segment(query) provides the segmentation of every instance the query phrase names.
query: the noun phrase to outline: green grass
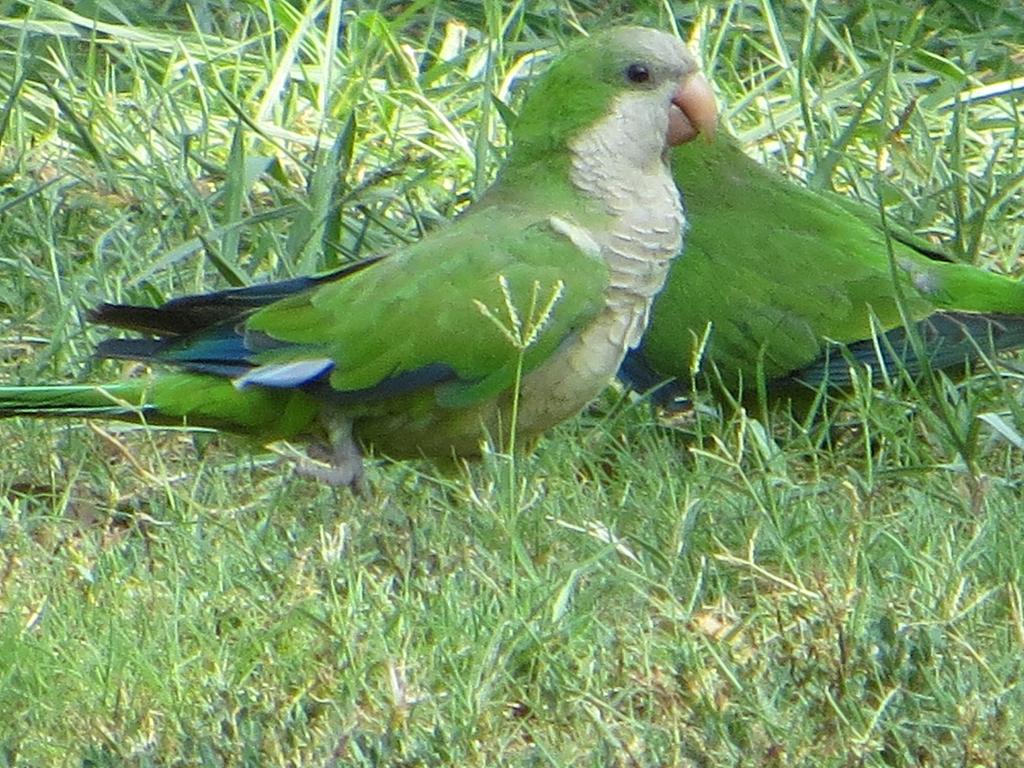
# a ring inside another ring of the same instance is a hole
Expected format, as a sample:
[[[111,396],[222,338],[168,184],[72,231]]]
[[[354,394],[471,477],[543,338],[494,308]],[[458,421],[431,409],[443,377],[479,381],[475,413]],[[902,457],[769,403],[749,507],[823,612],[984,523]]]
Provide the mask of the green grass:
[[[719,417],[705,398],[687,416],[662,420],[614,390],[580,418],[555,430],[510,471],[500,454],[463,469],[404,462],[371,467],[372,495],[361,500],[296,476],[288,462],[225,438],[76,423],[0,421],[0,765],[195,765],[1010,766],[1024,764],[1024,562],[1019,371],[853,395],[809,435],[784,415]],[[503,155],[504,123],[491,94],[516,104],[515,73],[529,73],[535,51],[621,18],[670,28],[667,3],[211,3],[175,4],[0,2],[0,380],[16,383],[132,374],[133,367],[91,363],[88,352],[103,333],[83,324],[83,310],[101,300],[144,300],[319,269],[418,237],[459,211],[485,187]],[[935,3],[917,11],[879,0],[866,3],[673,3],[725,102],[725,124],[767,165],[886,207],[888,215],[952,244],[966,261],[1012,272],[1023,249],[1020,12],[981,0]]]

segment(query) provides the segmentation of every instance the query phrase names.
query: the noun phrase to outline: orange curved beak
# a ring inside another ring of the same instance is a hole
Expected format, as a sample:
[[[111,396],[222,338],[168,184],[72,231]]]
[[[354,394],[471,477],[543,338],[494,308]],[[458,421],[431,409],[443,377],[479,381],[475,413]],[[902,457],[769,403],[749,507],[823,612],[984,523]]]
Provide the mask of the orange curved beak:
[[[670,146],[675,146],[691,140],[701,133],[709,142],[714,136],[717,125],[717,104],[710,84],[701,73],[693,73],[685,78],[678,86],[673,96],[670,111],[669,127],[667,141]]]

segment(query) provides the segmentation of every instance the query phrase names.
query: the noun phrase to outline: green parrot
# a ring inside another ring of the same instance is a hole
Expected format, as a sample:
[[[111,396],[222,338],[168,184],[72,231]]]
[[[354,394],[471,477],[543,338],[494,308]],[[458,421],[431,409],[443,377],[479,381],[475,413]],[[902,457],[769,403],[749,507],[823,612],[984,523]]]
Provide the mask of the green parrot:
[[[897,228],[883,229],[877,210],[833,193],[813,192],[750,160],[730,138],[720,135],[713,143],[676,149],[672,158],[673,176],[683,196],[689,225],[684,256],[675,263],[652,310],[650,323],[640,345],[628,354],[619,376],[637,391],[654,390],[653,397],[663,405],[687,394],[695,361],[733,394],[751,398],[762,380],[768,396],[790,396],[821,387],[849,388],[852,370],[868,368],[874,375],[903,369],[915,376],[925,369],[961,368],[999,351],[1024,346],[1024,285],[1010,278],[954,261],[933,245]],[[912,322],[916,335],[908,333],[903,317]]]
[[[135,381],[98,385],[0,386],[0,416],[81,416],[219,429],[263,441],[304,439],[329,460],[330,470],[306,468],[331,483],[360,487],[365,448],[393,457],[474,455],[485,437],[508,441],[514,407],[516,435],[528,440],[576,413],[612,380],[627,350],[639,341],[653,300],[681,246],[684,214],[668,168],[667,148],[713,129],[716,113],[712,92],[693,58],[674,36],[642,27],[620,27],[579,42],[552,64],[531,90],[512,129],[512,141],[506,162],[487,194],[446,228],[406,248],[317,276],[175,299],[157,308],[104,304],[91,312],[91,321],[141,333],[144,337],[106,340],[96,350],[99,357],[138,360],[179,369]]]

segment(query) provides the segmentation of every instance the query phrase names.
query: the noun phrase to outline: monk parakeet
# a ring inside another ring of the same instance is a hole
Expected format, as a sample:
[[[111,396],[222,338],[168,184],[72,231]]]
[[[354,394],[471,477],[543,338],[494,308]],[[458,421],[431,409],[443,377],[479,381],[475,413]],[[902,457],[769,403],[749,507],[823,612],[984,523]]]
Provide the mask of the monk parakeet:
[[[363,448],[395,457],[473,455],[485,436],[507,441],[515,403],[516,434],[528,439],[580,411],[615,375],[626,351],[640,340],[654,295],[661,289],[670,262],[680,250],[685,218],[667,163],[667,148],[714,126],[714,99],[693,58],[673,35],[638,27],[622,27],[582,40],[551,65],[531,90],[512,129],[512,147],[495,183],[475,205],[444,229],[407,248],[324,275],[176,299],[156,308],[103,304],[90,315],[94,322],[143,333],[145,337],[107,340],[98,347],[99,357],[139,360],[179,369],[143,380],[101,385],[0,387],[0,417],[30,415],[99,417],[220,429],[265,441],[302,438],[327,449],[332,469],[324,478],[339,484],[360,484]]]
[[[653,308],[650,324],[640,346],[628,354],[620,376],[639,391],[662,385],[656,395],[663,403],[687,392],[695,362],[734,392],[752,396],[762,375],[768,393],[792,393],[806,387],[845,387],[851,384],[851,368],[921,373],[925,361],[933,369],[963,367],[981,356],[1024,345],[1024,285],[1013,279],[953,261],[930,243],[895,228],[886,233],[876,209],[832,193],[813,192],[750,160],[729,137],[721,136],[711,144],[676,149],[672,159],[673,176],[683,195],[689,224],[684,256],[676,262]],[[907,332],[903,317],[911,320],[920,345]],[[901,293],[905,316],[900,313],[898,297]]]

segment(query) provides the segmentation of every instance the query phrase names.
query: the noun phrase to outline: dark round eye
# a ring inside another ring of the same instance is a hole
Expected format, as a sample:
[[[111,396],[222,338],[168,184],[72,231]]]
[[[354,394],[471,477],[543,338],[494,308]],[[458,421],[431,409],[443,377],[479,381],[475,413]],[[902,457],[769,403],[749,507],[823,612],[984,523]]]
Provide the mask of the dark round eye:
[[[650,70],[646,65],[639,63],[633,63],[626,68],[625,73],[628,80],[634,83],[645,83],[649,81],[651,76]]]

